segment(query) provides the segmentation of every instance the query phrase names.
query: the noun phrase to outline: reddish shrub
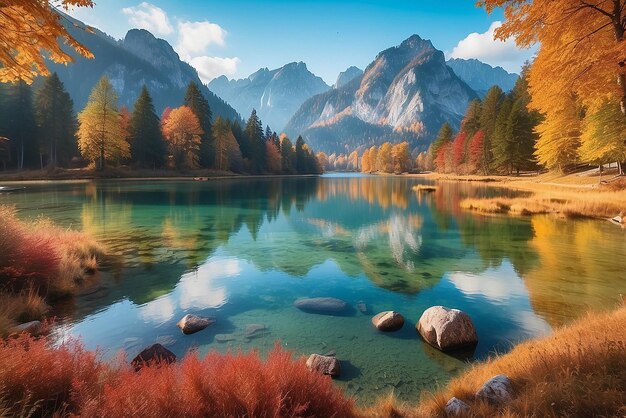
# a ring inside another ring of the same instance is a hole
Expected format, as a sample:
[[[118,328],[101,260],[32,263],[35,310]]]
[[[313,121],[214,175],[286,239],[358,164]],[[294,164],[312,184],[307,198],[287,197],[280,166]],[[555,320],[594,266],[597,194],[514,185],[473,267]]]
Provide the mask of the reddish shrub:
[[[117,368],[98,362],[94,353],[85,351],[79,344],[67,344],[55,349],[44,339],[36,339],[23,335],[0,345],[0,414],[16,415],[28,410],[28,415],[57,416],[75,415],[92,417],[127,416],[155,417],[172,416],[201,417],[209,416],[230,417],[332,417],[349,418],[355,416],[352,400],[344,397],[340,389],[334,387],[330,378],[310,372],[302,359],[294,361],[289,353],[277,346],[264,362],[256,353],[225,355],[210,353],[201,360],[193,353],[188,355],[178,364],[144,367],[137,373],[127,366]]]

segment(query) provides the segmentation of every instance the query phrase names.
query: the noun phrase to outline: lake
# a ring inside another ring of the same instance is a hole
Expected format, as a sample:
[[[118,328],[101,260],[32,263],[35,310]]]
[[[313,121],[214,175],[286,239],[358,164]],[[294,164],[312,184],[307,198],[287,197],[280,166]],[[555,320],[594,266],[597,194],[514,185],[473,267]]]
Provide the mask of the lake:
[[[342,174],[317,177],[143,181],[120,180],[28,183],[24,191],[0,195],[0,204],[15,204],[21,218],[48,217],[59,225],[88,231],[105,245],[109,253],[95,281],[78,296],[54,307],[57,323],[54,332],[59,341],[79,337],[89,349],[99,348],[105,359],[124,349],[130,359],[144,348],[158,341],[180,356],[192,348],[201,354],[208,351],[271,350],[277,342],[298,355],[335,352],[344,370],[337,383],[362,403],[392,391],[403,400],[415,400],[423,389],[435,389],[467,367],[467,361],[444,354],[423,343],[414,328],[423,311],[434,304],[463,309],[473,318],[480,341],[471,358],[484,359],[491,353],[508,351],[514,343],[549,333],[553,327],[568,323],[590,309],[612,309],[626,291],[626,242],[623,229],[601,220],[565,220],[550,216],[522,217],[484,216],[459,209],[462,198],[516,193],[482,185],[463,183],[440,183],[437,192],[417,194],[410,187],[427,181],[418,178]],[[292,305],[297,298],[330,296],[347,301],[352,308],[342,317],[301,312]],[[403,329],[394,333],[379,333],[370,323],[372,315],[385,310],[396,310],[407,318]],[[187,313],[215,316],[218,322],[200,333],[184,336],[175,324]],[[249,324],[264,324],[268,329],[252,336],[245,333]],[[366,304],[367,313],[356,308],[358,303]]]

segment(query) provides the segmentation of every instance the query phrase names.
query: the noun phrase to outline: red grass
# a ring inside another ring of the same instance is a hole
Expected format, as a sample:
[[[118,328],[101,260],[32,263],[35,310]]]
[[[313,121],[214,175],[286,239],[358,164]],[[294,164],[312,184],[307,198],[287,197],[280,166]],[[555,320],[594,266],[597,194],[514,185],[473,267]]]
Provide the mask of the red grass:
[[[23,335],[0,345],[0,414],[15,415],[22,411],[47,416],[67,416],[72,414],[91,417],[120,416],[162,417],[166,416],[205,417],[334,417],[349,418],[355,416],[352,400],[345,398],[329,377],[312,373],[307,369],[303,359],[293,361],[291,354],[276,347],[264,362],[256,353],[223,355],[211,353],[201,360],[194,354],[189,354],[178,364],[146,367],[135,373],[129,366],[114,367],[98,362],[94,353],[87,352],[79,344],[69,344],[56,349],[50,347],[45,339],[38,340]]]

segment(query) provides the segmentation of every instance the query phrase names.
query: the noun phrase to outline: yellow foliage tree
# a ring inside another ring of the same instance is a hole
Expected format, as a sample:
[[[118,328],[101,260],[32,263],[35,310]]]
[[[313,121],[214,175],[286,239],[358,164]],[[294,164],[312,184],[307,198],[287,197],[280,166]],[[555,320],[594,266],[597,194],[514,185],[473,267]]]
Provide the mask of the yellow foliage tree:
[[[378,171],[385,173],[389,173],[393,172],[392,161],[392,154],[391,156],[392,147],[391,143],[385,141],[381,146],[378,152],[377,159],[377,165]]]
[[[78,145],[82,156],[86,159],[95,163],[98,168],[102,169],[106,161],[113,162],[130,156],[129,144],[126,140],[125,133],[122,126],[123,122],[117,107],[117,95],[107,77],[103,76],[92,90],[87,104],[83,111],[79,113]]]
[[[503,7],[506,20],[496,32],[496,37],[500,39],[514,37],[518,46],[527,47],[539,42],[540,47],[529,74],[529,81],[533,107],[544,113],[554,108],[561,109],[566,105],[567,97],[572,92],[583,100],[584,104],[594,110],[601,105],[607,97],[616,99],[620,103],[622,115],[626,115],[626,45],[624,38],[626,27],[626,0],[479,0],[478,4],[490,12],[499,7]]]
[[[203,133],[198,118],[188,106],[182,106],[171,111],[163,125],[163,133],[168,142],[171,155],[172,155],[174,166],[178,168],[198,168],[199,152],[201,137]]]
[[[539,124],[536,129],[539,137],[535,145],[537,161],[548,168],[562,171],[569,165],[571,165],[577,161],[578,153],[578,147],[580,146],[581,124],[581,113],[578,105],[574,97],[570,96],[570,103],[562,109],[550,111],[546,116]]]
[[[370,165],[370,169],[369,172],[377,172],[378,170],[378,149],[376,146],[372,146],[369,150]]]
[[[411,158],[409,150],[409,145],[407,141],[406,141],[393,145],[392,152],[393,168],[394,172],[399,174],[408,171],[410,167],[411,162]]]
[[[363,153],[362,157],[361,158],[361,171],[365,173],[367,173],[371,172],[371,168],[370,153],[369,149],[366,149]]]
[[[64,17],[57,12],[58,5],[66,11],[71,7],[93,7],[93,0],[61,0],[57,1],[33,0],[7,1],[2,0],[0,6],[0,82],[13,82],[21,80],[31,83],[36,76],[41,75],[46,76],[50,74],[45,63],[45,58],[57,63],[68,63],[74,61],[70,54],[62,49],[58,41],[62,40],[79,54],[89,58],[93,57],[90,51],[71,36],[61,22]],[[88,31],[92,30],[87,27],[83,27]]]
[[[614,161],[621,162],[626,161],[626,147],[623,145],[626,140],[626,118],[620,117],[621,113],[620,106],[615,102],[606,101],[594,112],[589,112],[584,119],[579,153],[582,160],[589,163],[602,164]]]

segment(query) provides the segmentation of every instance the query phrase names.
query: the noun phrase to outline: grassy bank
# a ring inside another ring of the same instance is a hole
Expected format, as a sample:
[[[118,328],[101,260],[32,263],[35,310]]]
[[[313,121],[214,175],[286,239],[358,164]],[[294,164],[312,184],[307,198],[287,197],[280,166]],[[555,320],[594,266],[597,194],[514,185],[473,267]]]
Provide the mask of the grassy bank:
[[[507,198],[500,197],[480,199],[466,199],[460,202],[461,208],[486,213],[495,213],[525,215],[552,213],[562,216],[569,217],[612,218],[621,214],[626,214],[626,179],[616,179],[607,183],[600,183],[600,179],[608,180],[615,176],[584,173],[565,175],[549,173],[537,176],[522,176],[518,177],[506,176],[458,176],[435,174],[418,175],[418,177],[431,179],[439,181],[463,181],[478,182],[492,186],[530,192],[526,197]]]
[[[421,403],[417,406],[397,403],[392,397],[384,399],[376,406],[366,412],[366,416],[395,418],[428,417],[445,417],[444,406],[453,395],[469,404],[473,413],[469,416],[484,417],[518,417],[522,416],[537,417],[623,417],[626,413],[626,306],[609,313],[587,314],[574,323],[557,330],[551,335],[541,339],[524,342],[505,355],[494,357],[483,363],[476,365],[449,383],[445,389],[431,394],[425,394]],[[489,404],[476,399],[475,394],[485,381],[498,374],[506,374],[513,382],[514,400],[503,406]]]
[[[90,167],[70,169],[61,168],[38,170],[23,170],[0,172],[0,181],[20,181],[43,180],[69,180],[92,179],[114,179],[119,178],[136,179],[187,178],[204,177],[208,178],[231,177],[239,175],[229,171],[222,171],[202,169],[196,170],[181,171],[161,169],[132,169],[125,167],[107,167],[103,170],[99,170]]]
[[[41,319],[48,309],[49,302],[73,294],[87,278],[96,272],[98,258],[102,256],[103,250],[95,240],[81,232],[59,228],[47,220],[41,219],[30,222],[23,222],[18,219],[13,208],[0,206],[0,336],[6,335],[18,323]]]

